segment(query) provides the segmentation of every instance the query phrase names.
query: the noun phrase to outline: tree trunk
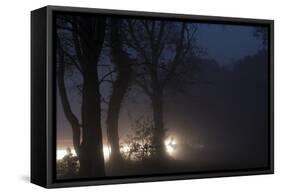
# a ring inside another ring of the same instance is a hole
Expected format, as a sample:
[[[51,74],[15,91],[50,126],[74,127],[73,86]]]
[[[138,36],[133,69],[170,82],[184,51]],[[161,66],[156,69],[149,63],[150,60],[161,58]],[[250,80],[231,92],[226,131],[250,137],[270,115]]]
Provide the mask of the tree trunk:
[[[61,47],[60,42],[61,41],[57,40],[59,42],[58,51],[58,87],[62,105],[64,113],[72,128],[72,133],[73,145],[76,153],[79,158],[80,150],[80,126],[79,122],[77,118],[72,111],[71,108],[67,95],[65,83],[64,79],[65,73],[65,67],[64,54]]]
[[[152,94],[151,99],[152,104],[151,104],[153,111],[153,117],[155,130],[154,128],[153,143],[154,147],[155,145],[156,151],[156,158],[163,158],[165,155],[165,143],[164,145],[165,137],[165,132],[163,118],[163,91],[160,89],[155,89]]]
[[[86,16],[74,17],[73,24],[73,30],[72,34],[74,43],[74,47],[81,67],[83,79],[81,112],[82,128],[82,142],[80,146],[80,153],[79,157],[80,163],[80,177],[101,177],[105,176],[105,168],[103,152],[102,132],[101,125],[101,102],[99,89],[98,66],[97,67],[103,45],[105,33],[105,17],[96,18],[98,17]]]
[[[120,23],[112,18],[111,23],[110,39],[111,53],[111,60],[113,64],[115,64],[117,71],[117,77],[113,85],[112,89],[112,93],[110,97],[107,115],[107,133],[109,144],[110,142],[111,150],[110,160],[117,162],[121,160],[120,148],[119,144],[118,125],[119,115],[122,103],[125,95],[129,87],[131,81],[132,73],[131,62],[127,54],[123,51],[122,47],[120,29]]]
[[[101,177],[105,176],[105,169],[103,151],[102,135],[101,122],[101,118],[100,95],[99,90],[97,70],[93,66],[89,66],[86,70],[84,74],[84,81],[82,95],[82,109],[83,137],[83,141],[81,145],[80,152],[80,165],[81,163],[80,172],[81,177]]]
[[[125,95],[127,91],[129,84],[129,77],[127,78],[122,78],[121,76],[117,76],[120,78],[117,78],[117,79],[113,85],[113,89],[112,94],[110,98],[107,117],[107,134],[109,142],[111,147],[111,151],[110,160],[115,161],[119,161],[123,158],[121,158],[119,142],[118,127],[119,114],[120,112],[122,102]]]

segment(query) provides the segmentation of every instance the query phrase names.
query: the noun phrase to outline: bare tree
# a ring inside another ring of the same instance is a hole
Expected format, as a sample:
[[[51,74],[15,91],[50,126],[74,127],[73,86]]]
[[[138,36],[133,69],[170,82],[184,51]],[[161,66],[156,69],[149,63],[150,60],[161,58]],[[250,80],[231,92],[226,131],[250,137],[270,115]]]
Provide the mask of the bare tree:
[[[142,88],[145,93],[151,100],[151,107],[153,111],[154,128],[155,128],[154,132],[153,145],[157,147],[156,155],[160,158],[165,156],[165,144],[164,146],[165,131],[163,115],[163,103],[164,93],[171,81],[178,78],[180,76],[184,75],[182,71],[188,69],[189,64],[187,58],[193,54],[193,49],[194,35],[196,31],[196,26],[192,24],[188,24],[184,22],[173,23],[164,21],[142,20],[127,20],[126,30],[128,34],[126,38],[126,44],[128,48],[137,58],[137,63],[134,69],[136,74],[136,78],[135,81],[138,86]]]
[[[123,45],[122,34],[123,33],[121,25],[122,25],[122,20],[116,19],[112,19],[108,22],[110,23],[109,28],[109,37],[110,55],[111,61],[114,65],[115,70],[116,74],[116,78],[113,82],[112,86],[112,90],[108,104],[107,117],[106,124],[107,122],[107,134],[108,140],[111,146],[111,150],[110,161],[117,162],[121,160],[120,148],[119,144],[118,125],[119,114],[121,109],[122,102],[131,82],[132,76],[132,60],[128,57],[128,53],[124,51]]]
[[[58,52],[59,63],[58,74],[58,83],[63,109],[66,116],[72,127],[73,135],[73,142],[76,153],[79,157],[80,167],[80,176],[87,177],[98,177],[105,176],[105,171],[102,140],[101,117],[101,100],[99,88],[99,82],[97,66],[104,41],[105,31],[105,18],[96,16],[77,16],[71,17],[69,16],[65,18],[65,25],[61,26],[63,30],[68,30],[72,37],[71,43],[72,52],[65,50],[65,42],[59,41]],[[81,124],[71,109],[70,103],[68,98],[64,81],[65,63],[65,57],[70,58],[72,63],[79,71],[83,78],[82,93],[81,116]],[[82,131],[82,139],[81,136],[81,129]]]

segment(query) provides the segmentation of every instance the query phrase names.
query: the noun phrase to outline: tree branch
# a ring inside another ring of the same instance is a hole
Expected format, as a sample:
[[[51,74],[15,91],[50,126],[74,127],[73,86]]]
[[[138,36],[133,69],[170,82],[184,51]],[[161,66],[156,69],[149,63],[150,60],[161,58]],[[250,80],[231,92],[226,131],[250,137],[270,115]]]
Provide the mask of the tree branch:
[[[74,114],[71,109],[71,108],[67,95],[64,78],[65,71],[64,54],[62,50],[60,49],[61,47],[58,39],[58,45],[59,43],[58,50],[58,58],[59,56],[58,65],[58,86],[60,94],[61,100],[62,105],[64,113],[67,119],[71,125],[72,126],[73,138],[73,144],[77,155],[79,156],[80,152],[80,126],[79,121]]]
[[[100,79],[99,84],[100,84],[104,81],[105,81],[108,76],[112,76],[110,75],[112,74],[117,71],[115,70],[113,70],[107,73]]]
[[[77,62],[73,57],[74,56],[72,56],[62,48],[61,49],[64,55],[66,55],[71,61],[74,66],[78,69],[81,74],[82,72],[81,68]]]

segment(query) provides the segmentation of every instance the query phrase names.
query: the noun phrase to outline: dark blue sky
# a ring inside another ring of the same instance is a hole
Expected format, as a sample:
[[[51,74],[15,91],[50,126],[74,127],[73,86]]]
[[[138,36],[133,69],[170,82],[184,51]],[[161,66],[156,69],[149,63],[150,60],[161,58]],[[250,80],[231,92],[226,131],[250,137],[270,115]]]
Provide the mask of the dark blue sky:
[[[197,42],[199,47],[205,48],[207,52],[207,56],[216,60],[221,66],[228,65],[242,57],[255,54],[262,46],[262,41],[258,40],[254,35],[253,37],[254,27],[246,26],[233,25],[211,24],[199,24],[197,34]]]

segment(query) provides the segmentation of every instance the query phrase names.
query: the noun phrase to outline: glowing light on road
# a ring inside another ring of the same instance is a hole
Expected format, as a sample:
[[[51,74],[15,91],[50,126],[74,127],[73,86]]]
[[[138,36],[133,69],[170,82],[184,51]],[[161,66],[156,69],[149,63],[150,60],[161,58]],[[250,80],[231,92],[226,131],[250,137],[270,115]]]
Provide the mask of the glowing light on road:
[[[57,160],[64,159],[62,158],[68,154],[67,152],[67,149],[58,149],[56,153],[56,158]],[[71,149],[71,152],[72,156],[76,156],[76,153],[74,149]]]
[[[124,143],[121,149],[120,147],[120,152],[127,153],[131,150],[130,149],[129,145],[125,144]]]
[[[174,137],[169,137],[164,141],[165,145],[166,151],[169,155],[174,156],[176,150],[177,144],[176,139],[175,141]],[[111,153],[111,148],[109,144],[103,144],[103,151],[104,159],[106,162],[109,161]],[[68,149],[58,149],[56,153],[56,159],[59,160],[63,159],[65,156],[69,154],[67,150]],[[130,151],[130,146],[127,144],[122,144],[124,145],[120,148],[120,152],[124,154],[128,154]],[[75,151],[72,147],[71,152],[72,156],[77,156]]]
[[[103,146],[103,152],[105,161],[108,161],[111,153],[111,149],[109,145],[105,144]],[[59,160],[63,159],[63,156],[64,158],[67,154],[68,155],[67,149],[58,149],[56,153],[56,159]],[[74,149],[71,149],[71,152],[72,156],[76,156],[76,153]]]
[[[107,161],[108,161],[111,153],[111,147],[109,145],[105,144],[104,143],[103,148],[104,160]]]
[[[166,151],[169,155],[173,155],[176,149],[177,142],[176,141],[173,137],[168,137],[170,138],[166,139],[164,143],[165,143]]]

